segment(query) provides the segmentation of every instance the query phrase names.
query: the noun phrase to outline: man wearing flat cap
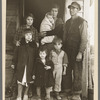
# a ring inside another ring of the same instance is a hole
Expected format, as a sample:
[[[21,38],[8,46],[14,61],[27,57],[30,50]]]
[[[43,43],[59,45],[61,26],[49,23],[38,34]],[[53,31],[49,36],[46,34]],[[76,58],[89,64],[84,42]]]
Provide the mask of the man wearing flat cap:
[[[66,21],[66,24],[64,26],[64,32],[63,37],[64,45],[64,49],[68,56],[69,62],[69,66],[67,70],[66,85],[67,86],[66,89],[70,91],[70,89],[73,93],[72,100],[81,100],[80,95],[82,91],[82,66],[83,54],[86,48],[87,40],[87,21],[85,21],[81,16],[80,18],[77,14],[81,9],[80,4],[79,4],[76,2],[72,2],[71,5],[68,6],[71,17],[70,19]],[[73,84],[72,81],[72,70],[73,72]]]
[[[81,5],[76,2],[72,2],[71,5],[68,6],[71,17],[71,18],[67,20],[65,24],[61,25],[58,26],[58,27],[53,30],[46,33],[46,35],[56,35],[62,38],[63,40],[63,48],[65,52],[66,52],[68,56],[69,64],[67,70],[66,76],[63,81],[64,84],[63,85],[64,89],[66,89],[66,92],[72,92],[73,94],[71,99],[74,100],[81,100],[80,95],[82,91],[82,68],[83,54],[86,48],[87,42],[87,21],[85,20],[81,17],[77,15],[80,10],[81,10]],[[72,79],[72,75],[73,77],[73,82]]]

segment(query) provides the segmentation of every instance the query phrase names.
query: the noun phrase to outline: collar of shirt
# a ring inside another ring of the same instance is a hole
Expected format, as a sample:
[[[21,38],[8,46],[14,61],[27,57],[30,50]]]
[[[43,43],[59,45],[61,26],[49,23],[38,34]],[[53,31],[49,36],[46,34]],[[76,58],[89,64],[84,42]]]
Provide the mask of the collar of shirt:
[[[55,52],[59,55],[62,50],[58,51],[60,50],[54,49]]]
[[[32,42],[32,40],[28,41],[27,39],[26,42],[27,43]]]

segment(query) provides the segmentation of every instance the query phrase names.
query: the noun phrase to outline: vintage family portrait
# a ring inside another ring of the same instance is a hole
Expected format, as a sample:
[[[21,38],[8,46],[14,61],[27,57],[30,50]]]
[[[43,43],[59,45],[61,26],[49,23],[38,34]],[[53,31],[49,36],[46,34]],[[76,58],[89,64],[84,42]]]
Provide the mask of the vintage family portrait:
[[[5,55],[5,66],[3,67],[4,71],[4,87],[3,100],[98,100],[93,98],[97,95],[95,89],[96,87],[97,77],[95,77],[95,72],[98,66],[95,65],[95,52],[96,46],[95,37],[97,36],[96,29],[96,4],[97,0],[4,0],[5,6],[5,14],[3,11],[5,18],[5,30],[4,34],[5,42],[4,48],[5,52],[3,51]]]

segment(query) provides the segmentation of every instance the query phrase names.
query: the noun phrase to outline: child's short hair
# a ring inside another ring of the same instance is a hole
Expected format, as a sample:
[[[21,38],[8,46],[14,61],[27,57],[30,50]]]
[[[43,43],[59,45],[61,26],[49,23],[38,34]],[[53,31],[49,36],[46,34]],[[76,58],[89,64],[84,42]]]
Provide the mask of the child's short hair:
[[[46,16],[50,15],[48,16],[52,16],[51,13],[52,12],[47,12],[46,15]]]
[[[62,44],[62,42],[61,38],[55,37],[53,41],[54,44],[58,43]]]
[[[39,54],[41,50],[41,52],[45,51],[47,55],[48,53],[48,51],[46,46],[44,45],[45,46],[41,46],[39,49]]]
[[[26,20],[28,17],[32,17],[33,21],[35,19],[34,15],[31,13],[29,13],[25,15],[23,20],[23,24],[26,24]]]
[[[33,34],[33,31],[29,28],[24,30],[24,34],[30,33]]]

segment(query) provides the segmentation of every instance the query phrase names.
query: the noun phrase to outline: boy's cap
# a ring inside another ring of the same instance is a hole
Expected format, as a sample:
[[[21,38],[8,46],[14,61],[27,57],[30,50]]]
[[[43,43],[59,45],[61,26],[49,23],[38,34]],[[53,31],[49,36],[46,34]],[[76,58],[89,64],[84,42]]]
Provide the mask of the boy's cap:
[[[72,7],[77,8],[80,12],[81,8],[80,4],[76,2],[72,2],[71,5],[68,6],[69,10],[71,6]]]

